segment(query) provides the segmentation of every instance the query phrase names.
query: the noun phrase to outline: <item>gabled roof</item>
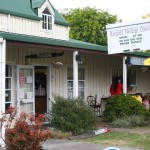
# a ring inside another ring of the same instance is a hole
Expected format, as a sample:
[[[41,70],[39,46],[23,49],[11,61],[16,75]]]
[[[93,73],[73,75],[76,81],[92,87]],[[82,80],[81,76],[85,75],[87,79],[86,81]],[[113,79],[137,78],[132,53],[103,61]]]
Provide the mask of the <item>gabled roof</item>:
[[[31,19],[37,20],[41,20],[41,18],[37,16],[37,15],[34,11],[34,9],[39,8],[43,5],[42,4],[47,0],[31,0],[33,1],[27,0],[0,0],[0,13],[9,14],[20,17]],[[54,11],[55,15],[54,14],[55,19],[55,23],[61,25],[65,26],[69,26],[68,22],[64,19],[62,15],[53,7],[51,3],[50,4]]]
[[[40,19],[34,12],[31,7],[31,5],[30,0],[0,0],[0,13],[9,14],[20,17],[28,18],[29,19],[40,20]]]
[[[69,24],[63,17],[54,7],[50,2],[49,0],[49,2],[51,6],[54,11],[55,20],[55,24],[64,25],[65,26],[69,26]],[[46,0],[32,0],[32,7],[33,9],[40,8]]]

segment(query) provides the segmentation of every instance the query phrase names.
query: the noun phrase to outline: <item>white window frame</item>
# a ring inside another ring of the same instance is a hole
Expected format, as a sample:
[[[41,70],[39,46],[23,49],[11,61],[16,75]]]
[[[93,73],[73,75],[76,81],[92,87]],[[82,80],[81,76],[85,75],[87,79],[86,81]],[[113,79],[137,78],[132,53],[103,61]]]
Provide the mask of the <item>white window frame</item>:
[[[73,79],[69,79],[68,81],[68,69],[72,69],[73,72],[73,68],[71,67],[67,67],[67,98],[72,99],[73,97]],[[85,96],[85,68],[83,67],[82,67],[78,69],[84,69],[84,79],[83,80],[79,80],[78,78],[78,86],[79,96],[81,96],[80,93],[80,91],[83,91],[84,95],[83,93],[84,97],[82,97],[84,100]],[[68,82],[72,82],[71,90],[68,89]],[[83,84],[84,86],[82,87],[81,88],[79,83],[82,82],[83,82]],[[70,98],[68,93],[69,91],[72,92],[72,96],[71,94]],[[83,90],[80,89],[84,88],[83,89]]]
[[[51,15],[47,15],[49,14],[42,13],[42,29],[46,31],[52,31],[53,29],[53,16]],[[46,17],[46,18],[44,21],[43,18]],[[43,25],[46,24],[46,26]],[[48,21],[51,20],[50,22]],[[50,29],[49,27],[50,25]]]
[[[9,67],[11,67],[11,72],[9,72],[10,76],[9,74],[7,77],[5,73],[5,81],[8,80],[10,80],[10,88],[7,88],[6,84],[5,86],[5,108],[6,110],[6,105],[10,104],[8,105],[11,106],[12,104],[12,92],[13,88],[12,90],[13,86],[13,80],[12,82],[13,78],[13,65],[7,65],[9,64],[5,65]],[[10,101],[6,102],[6,92],[7,92],[10,91],[10,96],[11,94],[10,98]],[[6,67],[6,71],[7,71],[7,67]],[[7,85],[7,82],[5,82],[6,83]]]

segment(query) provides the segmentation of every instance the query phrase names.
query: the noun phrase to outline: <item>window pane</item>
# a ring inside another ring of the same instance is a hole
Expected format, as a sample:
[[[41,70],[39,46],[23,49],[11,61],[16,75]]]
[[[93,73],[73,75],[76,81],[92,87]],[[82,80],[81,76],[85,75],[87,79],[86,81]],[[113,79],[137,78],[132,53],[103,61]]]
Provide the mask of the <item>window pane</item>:
[[[127,82],[128,87],[129,86],[132,85],[136,85],[136,70],[130,69],[128,71],[127,78],[128,76]]]
[[[52,17],[50,16],[48,16],[48,23],[50,23],[51,25],[52,21]]]
[[[79,95],[78,93],[79,97],[85,98],[84,97],[84,91],[83,90],[79,90]]]
[[[47,22],[47,16],[45,14],[44,19],[44,21]]]
[[[73,90],[73,81],[68,81],[68,85],[66,86],[68,86],[68,90]]]
[[[84,81],[79,81],[79,88],[84,88]]]
[[[6,78],[6,89],[11,89],[11,78]]]
[[[12,66],[10,65],[6,65],[6,77],[11,77],[12,75]]]
[[[50,24],[48,24],[48,30],[52,30],[52,25]]]
[[[44,23],[44,29],[47,29],[47,25],[48,24]]]
[[[70,91],[69,89],[67,96],[68,94],[68,98],[71,99],[73,98],[73,91]]]
[[[5,92],[6,103],[7,102],[11,102],[11,90],[9,90]]]

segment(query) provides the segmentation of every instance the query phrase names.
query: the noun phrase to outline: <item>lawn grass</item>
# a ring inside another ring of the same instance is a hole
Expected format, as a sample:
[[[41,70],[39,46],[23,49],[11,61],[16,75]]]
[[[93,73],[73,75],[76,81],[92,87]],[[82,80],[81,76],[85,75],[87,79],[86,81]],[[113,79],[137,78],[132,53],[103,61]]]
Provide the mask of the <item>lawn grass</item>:
[[[116,146],[124,147],[128,147],[137,148],[145,150],[150,150],[150,134],[141,134],[143,135],[139,134],[131,133],[117,132],[111,131],[113,132],[110,132],[96,136],[95,136],[91,138],[80,140],[81,141],[93,143],[98,144],[103,144],[111,146],[113,146],[118,147]]]

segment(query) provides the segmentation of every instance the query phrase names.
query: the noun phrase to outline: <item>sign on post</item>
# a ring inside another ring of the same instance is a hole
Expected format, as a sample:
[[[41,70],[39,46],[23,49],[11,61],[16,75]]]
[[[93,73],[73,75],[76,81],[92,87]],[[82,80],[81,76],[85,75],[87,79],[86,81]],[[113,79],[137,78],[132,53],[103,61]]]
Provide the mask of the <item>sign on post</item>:
[[[125,53],[125,52],[138,51],[150,49],[150,41],[149,43],[150,35],[150,19],[143,19],[143,20],[127,23],[121,23],[106,25],[107,32],[108,46],[108,54]]]

